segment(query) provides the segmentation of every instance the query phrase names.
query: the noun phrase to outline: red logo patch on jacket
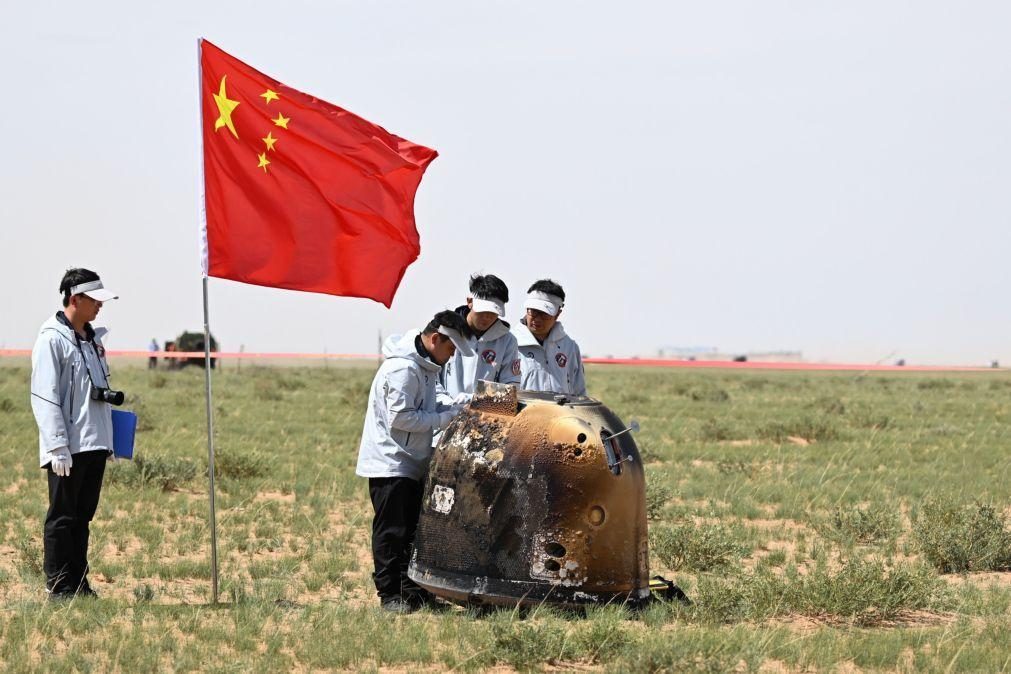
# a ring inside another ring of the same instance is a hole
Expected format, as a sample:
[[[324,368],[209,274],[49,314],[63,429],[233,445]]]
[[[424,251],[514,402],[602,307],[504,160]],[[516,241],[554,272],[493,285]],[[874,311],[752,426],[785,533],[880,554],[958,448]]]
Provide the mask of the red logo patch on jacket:
[[[491,349],[487,349],[480,354],[483,361],[490,365],[494,363],[496,355],[495,351]]]
[[[521,360],[517,358],[512,363],[511,367],[513,375],[520,376],[521,372]]]
[[[560,368],[565,368],[567,364],[567,358],[564,353],[557,353],[555,357],[556,362]]]

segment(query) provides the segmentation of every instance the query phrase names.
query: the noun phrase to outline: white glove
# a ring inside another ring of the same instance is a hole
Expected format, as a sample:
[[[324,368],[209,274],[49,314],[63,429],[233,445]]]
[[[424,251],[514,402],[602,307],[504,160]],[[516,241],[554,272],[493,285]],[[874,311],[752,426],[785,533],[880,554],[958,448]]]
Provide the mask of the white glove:
[[[54,473],[60,477],[68,477],[73,463],[72,456],[68,447],[64,446],[51,451],[51,466]]]
[[[466,392],[458,394],[453,401],[454,405],[466,405],[470,403],[474,395]]]
[[[439,431],[445,430],[454,417],[459,413],[459,409],[454,404],[454,406],[439,413]]]

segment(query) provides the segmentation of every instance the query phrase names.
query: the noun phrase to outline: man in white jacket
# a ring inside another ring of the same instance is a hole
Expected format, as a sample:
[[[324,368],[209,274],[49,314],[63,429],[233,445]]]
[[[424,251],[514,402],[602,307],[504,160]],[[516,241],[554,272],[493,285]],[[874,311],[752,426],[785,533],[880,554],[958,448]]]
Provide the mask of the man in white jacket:
[[[433,433],[444,429],[459,411],[459,407],[437,402],[436,388],[441,368],[458,350],[472,356],[469,344],[470,330],[465,319],[449,310],[436,314],[423,331],[413,331],[386,339],[383,348],[384,361],[376,374],[371,388],[360,446],[356,474],[369,479],[369,493],[375,512],[372,531],[372,546],[375,570],[373,577],[381,605],[387,611],[405,613],[418,609],[426,602],[427,594],[407,577],[408,563],[421,508],[423,479],[431,457]]]
[[[64,309],[43,323],[32,353],[31,404],[39,429],[39,463],[48,473],[49,506],[44,527],[44,567],[47,591],[52,600],[95,595],[88,582],[88,545],[91,521],[97,509],[107,459],[113,448],[111,408],[108,400],[116,396],[101,393],[109,390],[109,372],[101,339],[91,325],[105,302],[118,297],[105,288],[98,275],[87,269],[76,268],[66,271],[59,288]]]
[[[525,316],[513,330],[518,343],[518,357],[513,363],[513,370],[520,375],[522,389],[580,396],[586,396],[585,376],[580,350],[577,343],[565,333],[562,324],[558,321],[564,305],[565,293],[560,285],[548,278],[536,282],[530,287],[524,304]]]
[[[517,341],[510,331],[510,325],[501,319],[505,316],[505,306],[509,299],[509,293],[506,284],[495,275],[472,275],[469,286],[470,293],[465,304],[456,309],[456,313],[465,319],[474,336],[470,343],[474,353],[468,357],[458,350],[447,363],[440,376],[439,399],[445,403],[466,403],[471,400],[478,379],[507,384],[519,384],[519,371],[513,372],[513,364],[517,357]]]

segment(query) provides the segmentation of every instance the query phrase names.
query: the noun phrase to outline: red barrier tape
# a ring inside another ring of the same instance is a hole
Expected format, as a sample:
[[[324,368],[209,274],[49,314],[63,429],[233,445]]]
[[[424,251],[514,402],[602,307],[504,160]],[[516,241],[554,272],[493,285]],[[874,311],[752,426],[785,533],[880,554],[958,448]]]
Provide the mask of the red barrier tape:
[[[948,372],[994,372],[1007,371],[1006,368],[998,368],[955,366],[934,366],[862,364],[812,363],[798,362],[772,362],[750,361],[744,362],[722,361],[694,361],[659,359],[607,358],[584,358],[583,363],[653,367],[704,368],[731,369],[820,371],[879,371]]]
[[[375,360],[379,358],[378,354],[296,353],[243,352],[211,352],[211,357],[215,359],[363,359]],[[107,356],[174,358],[179,359],[204,358],[206,354],[202,351],[196,352],[162,351],[153,352],[140,350],[107,350]],[[31,350],[25,349],[0,349],[0,357],[7,356],[31,356]]]
[[[937,366],[817,363],[791,362],[769,362],[695,361],[660,359],[610,358],[585,358],[583,363],[594,364],[651,367],[662,367],[716,369],[769,370],[819,371],[879,371],[910,372],[1007,372],[1008,368],[998,368],[955,366]],[[211,357],[217,359],[295,359],[378,360],[379,354],[298,353],[246,352],[212,352]],[[204,358],[204,352],[194,352],[126,350],[110,350],[107,355],[143,358],[153,357],[162,358]],[[31,349],[0,349],[0,356],[31,356]]]

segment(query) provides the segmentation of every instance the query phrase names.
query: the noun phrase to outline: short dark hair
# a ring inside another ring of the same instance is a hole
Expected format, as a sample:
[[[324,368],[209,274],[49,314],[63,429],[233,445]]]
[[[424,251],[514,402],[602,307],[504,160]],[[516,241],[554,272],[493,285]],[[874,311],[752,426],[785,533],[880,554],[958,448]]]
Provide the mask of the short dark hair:
[[[564,301],[565,299],[565,293],[562,287],[557,283],[550,279],[542,279],[537,281],[528,289],[528,293],[537,291],[556,296]]]
[[[498,277],[490,274],[484,275],[474,274],[470,278],[469,290],[473,297],[484,299],[494,299],[506,303],[509,301],[509,292],[505,283]]]
[[[65,308],[69,305],[71,295],[70,290],[75,286],[85,283],[101,280],[98,274],[90,270],[82,268],[70,268],[65,273],[61,281],[59,288],[59,292],[63,295],[63,299],[62,303]]]
[[[473,336],[473,332],[463,317],[454,311],[449,310],[445,310],[437,313],[424,329],[422,334],[429,335],[438,331],[440,326],[455,330],[468,339]]]

